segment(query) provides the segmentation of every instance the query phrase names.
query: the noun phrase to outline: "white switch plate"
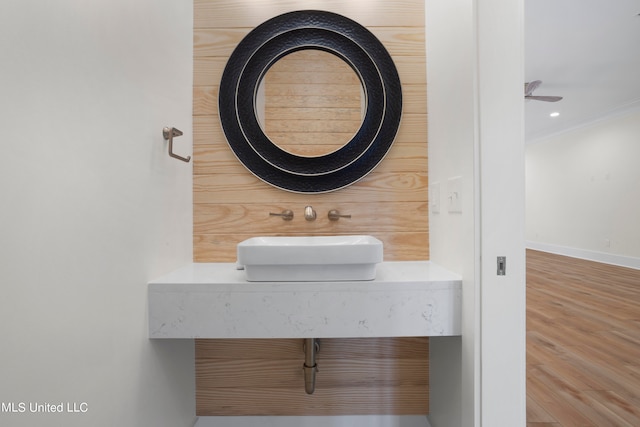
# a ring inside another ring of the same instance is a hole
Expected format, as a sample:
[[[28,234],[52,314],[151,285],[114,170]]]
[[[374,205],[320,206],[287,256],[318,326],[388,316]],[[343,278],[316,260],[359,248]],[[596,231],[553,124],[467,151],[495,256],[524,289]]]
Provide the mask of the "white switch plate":
[[[429,196],[428,194],[429,202],[429,208],[432,213],[440,213],[440,182],[433,182],[429,187]]]
[[[448,213],[462,213],[462,202],[461,193],[462,181],[462,177],[454,177],[447,180],[447,195]]]

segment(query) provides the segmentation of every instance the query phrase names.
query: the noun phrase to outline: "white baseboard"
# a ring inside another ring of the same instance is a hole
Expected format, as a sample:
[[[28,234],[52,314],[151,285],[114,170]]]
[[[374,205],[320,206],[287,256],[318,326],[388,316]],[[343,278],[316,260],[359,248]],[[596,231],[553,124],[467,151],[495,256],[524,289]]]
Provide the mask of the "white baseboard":
[[[640,269],[640,258],[619,255],[608,253],[575,248],[556,245],[538,242],[528,241],[526,243],[526,247],[530,249],[587,260],[636,269]]]
[[[207,416],[199,417],[194,427],[431,427],[426,416],[392,416],[382,415],[380,416],[239,416],[229,417]]]

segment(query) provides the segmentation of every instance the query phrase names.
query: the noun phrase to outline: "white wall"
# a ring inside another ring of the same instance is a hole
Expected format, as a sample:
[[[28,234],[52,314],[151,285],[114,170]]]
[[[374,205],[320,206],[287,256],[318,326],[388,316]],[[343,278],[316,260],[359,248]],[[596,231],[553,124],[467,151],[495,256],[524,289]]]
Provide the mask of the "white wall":
[[[499,0],[475,0],[452,2],[441,0],[426,0],[427,75],[428,83],[431,260],[463,275],[463,301],[462,338],[434,339],[430,340],[431,424],[435,426],[524,426],[526,422],[524,232],[524,167],[523,106],[521,94],[524,59],[523,27],[524,23],[523,1]],[[461,212],[449,212],[448,205],[451,194],[448,179],[461,177]],[[496,276],[496,256],[507,256],[507,276]],[[440,213],[434,213],[434,189],[439,190]]]
[[[637,164],[640,157],[640,110],[623,116],[596,123],[590,126],[548,138],[528,145],[526,152],[526,164],[527,238],[530,247],[600,261],[640,268],[640,227],[637,222],[640,217],[640,169]]]
[[[181,155],[191,151],[192,0],[6,1],[0,3],[0,121],[2,125],[0,167],[0,291],[0,398],[4,411],[0,412],[0,426],[192,426],[194,421],[193,342],[155,342],[147,339],[146,283],[150,279],[192,260],[191,166],[168,158],[161,127],[172,124],[186,133],[175,144]],[[87,409],[84,413],[30,413],[30,404],[60,405]],[[7,413],[12,404],[18,412],[23,402],[26,413]]]
[[[524,74],[524,0],[477,0],[478,32],[478,96],[479,182],[480,190],[479,205],[481,281],[480,293],[481,361],[481,418],[483,427],[503,426],[522,427],[526,426],[526,312],[525,235],[524,102],[522,98],[522,82]],[[497,275],[497,260],[499,256],[506,256],[506,275]]]
[[[474,226],[475,170],[474,164],[475,126],[474,84],[475,76],[474,16],[473,1],[425,0],[425,15],[428,102],[429,156],[430,254],[431,260],[463,276],[463,306],[462,337],[430,338],[430,420],[433,426],[472,426],[479,413],[479,362],[477,297],[476,266],[476,239]],[[448,213],[448,179],[461,176],[461,213]]]

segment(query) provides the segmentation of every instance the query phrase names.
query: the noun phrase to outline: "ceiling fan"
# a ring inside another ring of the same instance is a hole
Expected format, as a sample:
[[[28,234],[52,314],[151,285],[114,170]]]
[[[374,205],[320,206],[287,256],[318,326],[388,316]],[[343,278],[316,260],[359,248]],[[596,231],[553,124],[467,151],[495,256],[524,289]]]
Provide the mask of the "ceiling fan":
[[[525,99],[535,100],[542,101],[551,102],[555,102],[559,101],[564,98],[560,96],[535,96],[531,94],[543,83],[539,80],[534,81],[530,82],[524,84]]]

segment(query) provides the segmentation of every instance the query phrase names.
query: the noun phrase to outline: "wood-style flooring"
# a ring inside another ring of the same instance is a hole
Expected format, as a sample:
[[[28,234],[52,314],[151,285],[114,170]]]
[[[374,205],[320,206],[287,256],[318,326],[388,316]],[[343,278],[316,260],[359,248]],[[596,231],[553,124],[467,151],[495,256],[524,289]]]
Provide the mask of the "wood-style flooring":
[[[529,250],[527,254],[527,427],[555,427],[584,426],[605,427],[640,426],[640,270],[619,267]]]

